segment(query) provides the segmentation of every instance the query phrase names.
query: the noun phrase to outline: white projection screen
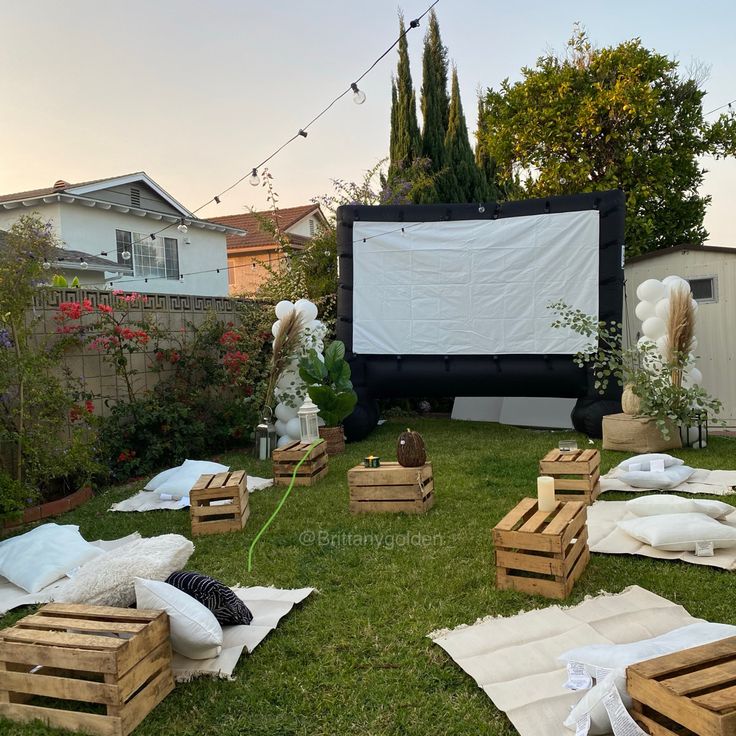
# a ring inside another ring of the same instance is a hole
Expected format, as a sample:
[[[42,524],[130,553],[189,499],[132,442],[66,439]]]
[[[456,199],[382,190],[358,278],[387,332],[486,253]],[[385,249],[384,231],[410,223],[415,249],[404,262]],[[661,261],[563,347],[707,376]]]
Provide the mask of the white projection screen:
[[[599,314],[599,211],[589,210],[495,219],[424,222],[354,221],[353,226],[353,347],[354,354],[395,355],[435,355],[572,354],[586,346],[587,339],[568,330],[551,328],[554,317],[547,305],[560,300],[593,316]]]

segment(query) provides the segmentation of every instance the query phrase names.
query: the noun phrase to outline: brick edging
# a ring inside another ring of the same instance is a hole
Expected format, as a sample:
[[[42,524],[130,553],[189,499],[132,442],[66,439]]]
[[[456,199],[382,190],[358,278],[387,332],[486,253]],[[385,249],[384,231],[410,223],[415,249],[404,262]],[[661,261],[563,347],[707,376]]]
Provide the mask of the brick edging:
[[[28,508],[23,511],[22,518],[8,519],[2,523],[2,529],[10,529],[59,515],[74,509],[91,499],[94,494],[91,486],[83,486],[75,492],[63,498]]]

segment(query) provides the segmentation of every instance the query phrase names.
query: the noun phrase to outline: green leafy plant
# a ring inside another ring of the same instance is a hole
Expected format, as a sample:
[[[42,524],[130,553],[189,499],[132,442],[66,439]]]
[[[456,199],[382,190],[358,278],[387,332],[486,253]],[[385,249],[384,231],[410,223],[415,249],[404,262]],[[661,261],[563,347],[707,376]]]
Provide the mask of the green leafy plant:
[[[341,341],[335,340],[329,344],[324,353],[324,362],[320,360],[316,351],[312,349],[299,360],[299,375],[307,385],[310,398],[320,409],[319,413],[327,427],[339,426],[342,422],[353,410],[357,401],[357,396],[352,387],[350,366],[344,358],[345,346]]]
[[[672,376],[682,376],[692,365],[692,358],[685,351],[671,351],[666,358],[661,355],[655,343],[646,339],[627,347],[622,341],[622,325],[614,321],[601,321],[561,301],[548,306],[558,317],[552,324],[554,328],[571,330],[590,339],[586,348],[575,354],[573,359],[579,367],[589,367],[593,375],[595,389],[602,394],[606,391],[612,378],[621,386],[629,385],[640,401],[639,416],[653,417],[664,438],[668,439],[671,425],[684,426],[693,424],[693,418],[705,413],[713,423],[722,424],[717,415],[722,409],[722,403],[699,385],[685,385],[683,381],[674,380]]]

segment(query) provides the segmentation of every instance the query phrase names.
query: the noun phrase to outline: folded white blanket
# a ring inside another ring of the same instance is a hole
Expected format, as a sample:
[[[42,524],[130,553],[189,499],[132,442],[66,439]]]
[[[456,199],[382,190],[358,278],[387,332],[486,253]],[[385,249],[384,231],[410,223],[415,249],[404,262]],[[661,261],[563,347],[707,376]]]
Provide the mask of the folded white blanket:
[[[686,481],[666,491],[668,492],[681,492],[694,494],[727,495],[736,494],[736,470],[718,470],[696,469],[694,474]],[[615,468],[600,477],[601,493],[615,490],[636,493],[652,493],[651,489],[632,487],[620,479],[618,470]]]

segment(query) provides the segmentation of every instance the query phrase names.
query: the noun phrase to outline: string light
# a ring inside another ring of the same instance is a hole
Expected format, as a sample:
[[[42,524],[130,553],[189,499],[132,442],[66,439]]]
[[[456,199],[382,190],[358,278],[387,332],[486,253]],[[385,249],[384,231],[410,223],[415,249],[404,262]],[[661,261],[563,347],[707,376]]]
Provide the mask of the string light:
[[[51,267],[51,265],[49,261],[45,259],[44,260],[42,264],[42,268],[45,270],[49,270]]]
[[[482,214],[485,212],[485,207],[483,203],[480,203],[478,208],[478,212]]]
[[[213,198],[213,201],[217,204],[219,205],[221,200],[219,196],[215,195]]]
[[[251,175],[249,179],[249,183],[253,186],[258,186],[261,181],[256,168],[253,168]]]
[[[307,138],[308,135],[306,131],[302,129],[301,128],[298,132],[298,135],[303,137],[306,138]]]
[[[177,228],[177,229],[180,233],[185,234],[188,232],[188,228],[183,218],[182,218],[180,223]]]
[[[128,261],[131,257],[131,252],[126,249],[127,250],[122,251],[121,256],[124,261]]]
[[[358,88],[357,83],[351,83],[351,89],[353,92],[353,100],[357,105],[361,105],[366,101],[366,96],[364,92]]]
[[[80,267],[82,270],[86,270],[87,269],[89,264],[87,262],[84,258],[80,258]]]

